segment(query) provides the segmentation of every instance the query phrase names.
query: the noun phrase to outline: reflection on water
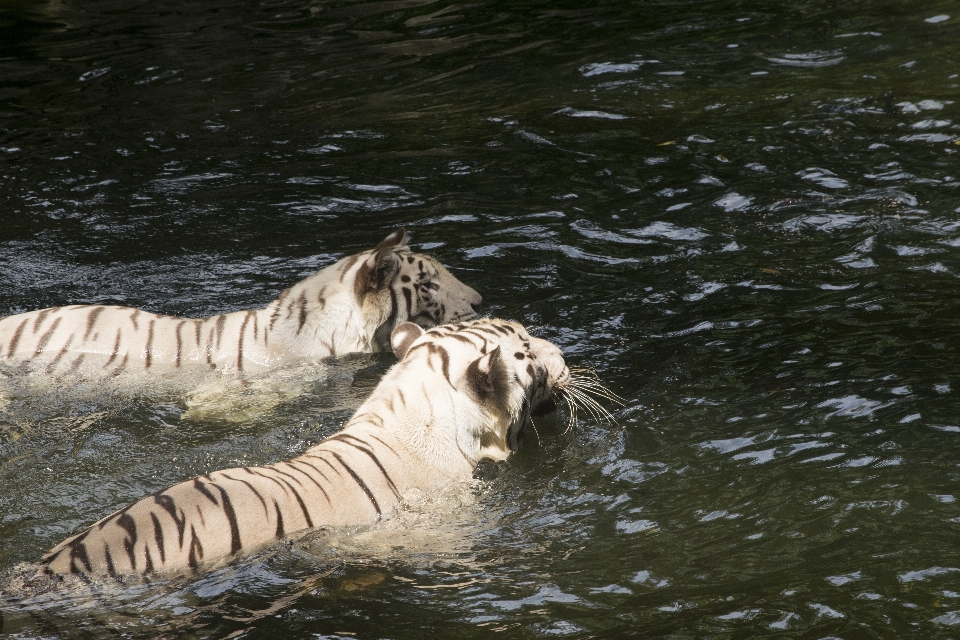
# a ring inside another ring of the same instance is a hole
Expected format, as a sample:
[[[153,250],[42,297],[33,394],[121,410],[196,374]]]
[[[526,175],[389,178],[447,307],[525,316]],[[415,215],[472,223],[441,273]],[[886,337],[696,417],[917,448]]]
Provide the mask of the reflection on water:
[[[190,415],[182,391],[46,388],[11,378],[0,420],[0,567],[7,575],[2,631],[32,636],[315,635],[421,637],[425,628],[449,635],[755,636],[783,632],[812,637],[937,635],[960,623],[960,560],[957,556],[958,337],[960,89],[955,49],[960,13],[939,2],[791,3],[675,2],[593,6],[540,3],[356,2],[277,1],[125,6],[47,2],[6,4],[0,17],[0,314],[71,303],[125,304],[194,317],[266,304],[288,284],[404,225],[420,249],[434,253],[483,296],[489,313],[516,319],[562,347],[570,365],[590,367],[626,401],[612,425],[584,414],[573,428],[539,422],[514,460],[484,468],[470,498],[360,531],[318,532],[197,577],[158,583],[19,589],[27,563],[66,535],[145,494],[209,469],[273,461],[297,453],[339,428],[389,364],[374,358],[325,363],[325,371],[290,375],[293,390],[232,421]]]

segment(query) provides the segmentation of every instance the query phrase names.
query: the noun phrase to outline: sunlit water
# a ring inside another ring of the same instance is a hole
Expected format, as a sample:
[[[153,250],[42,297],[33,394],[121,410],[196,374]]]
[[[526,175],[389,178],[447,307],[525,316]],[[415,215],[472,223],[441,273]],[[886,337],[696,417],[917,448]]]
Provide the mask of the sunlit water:
[[[574,428],[540,421],[514,459],[481,468],[476,483],[410,503],[398,519],[351,531],[321,531],[275,546],[206,575],[148,584],[36,585],[21,567],[69,534],[121,506],[198,472],[287,458],[339,429],[391,362],[387,356],[359,356],[325,364],[296,395],[244,421],[189,416],[177,393],[32,387],[21,381],[0,417],[0,565],[5,582],[2,632],[31,637],[291,637],[586,637],[927,637],[960,633],[960,401],[960,51],[960,8],[952,2],[643,2],[614,4],[388,2],[24,2],[0,10],[0,315],[71,303],[111,303],[192,316],[263,306],[289,284],[346,254],[370,247],[399,225],[484,296],[488,313],[515,319],[562,347],[570,365],[587,366],[627,401],[610,424],[585,414]]]

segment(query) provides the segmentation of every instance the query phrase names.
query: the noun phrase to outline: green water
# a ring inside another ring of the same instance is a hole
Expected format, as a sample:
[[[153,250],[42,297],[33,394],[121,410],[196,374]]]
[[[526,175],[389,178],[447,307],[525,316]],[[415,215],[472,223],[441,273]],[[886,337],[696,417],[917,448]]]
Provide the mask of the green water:
[[[162,312],[197,316],[264,305],[292,282],[343,255],[370,247],[398,226],[484,296],[487,313],[517,320],[561,346],[570,365],[594,367],[603,382],[627,400],[611,424],[583,414],[575,427],[540,422],[513,460],[481,468],[477,486],[412,509],[397,521],[351,532],[317,532],[203,576],[153,585],[99,585],[58,594],[15,591],[2,602],[3,633],[24,637],[479,637],[856,638],[951,637],[960,623],[960,295],[960,9],[953,2],[566,2],[135,2],[5,2],[0,14],[0,315],[79,302],[126,304]],[[391,360],[359,356],[335,362],[309,393],[255,421],[239,424],[187,421],[177,397],[127,396],[56,387],[21,396],[0,414],[0,569],[8,577],[70,533],[152,491],[210,469],[284,459],[340,428]]]

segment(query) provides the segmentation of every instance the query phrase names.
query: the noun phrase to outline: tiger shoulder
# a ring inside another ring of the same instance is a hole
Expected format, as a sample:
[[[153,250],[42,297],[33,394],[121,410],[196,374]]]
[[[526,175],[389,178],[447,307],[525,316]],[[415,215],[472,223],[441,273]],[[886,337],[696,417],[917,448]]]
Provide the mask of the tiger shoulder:
[[[75,305],[38,310],[0,318],[0,362],[27,365],[31,370],[51,374],[112,375],[143,372],[167,373],[187,369],[262,371],[286,364],[355,352],[388,351],[391,331],[405,320],[427,327],[476,318],[482,296],[449,273],[436,259],[409,250],[403,228],[391,233],[373,249],[348,256],[295,284],[263,308],[226,313],[204,318],[187,318],[157,314],[128,307],[100,305]]]

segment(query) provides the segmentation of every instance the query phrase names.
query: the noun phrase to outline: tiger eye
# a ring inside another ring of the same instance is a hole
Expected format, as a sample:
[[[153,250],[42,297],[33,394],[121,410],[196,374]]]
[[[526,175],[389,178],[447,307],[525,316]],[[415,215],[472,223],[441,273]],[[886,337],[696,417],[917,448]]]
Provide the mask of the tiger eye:
[[[525,354],[521,352],[517,352],[514,354],[517,360],[522,360],[525,358]]]

